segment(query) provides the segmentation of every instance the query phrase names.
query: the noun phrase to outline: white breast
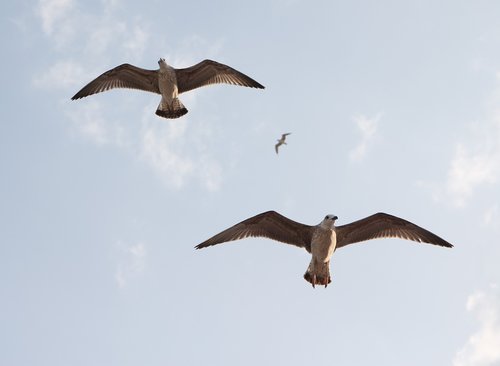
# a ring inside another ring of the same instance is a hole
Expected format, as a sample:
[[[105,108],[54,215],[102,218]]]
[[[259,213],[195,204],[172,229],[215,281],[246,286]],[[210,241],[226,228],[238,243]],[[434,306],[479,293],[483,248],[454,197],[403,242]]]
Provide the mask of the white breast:
[[[337,243],[336,232],[333,230],[332,229],[330,240],[330,245],[328,251],[326,260],[329,261],[335,250]]]
[[[162,96],[168,101],[172,100],[178,96],[178,91],[177,82],[176,78],[175,71],[172,67],[168,66],[165,70],[160,70],[159,75],[159,89]]]
[[[336,247],[336,235],[335,231],[327,229],[318,229],[313,235],[311,246],[311,253],[313,257],[317,260],[325,263],[329,261]]]

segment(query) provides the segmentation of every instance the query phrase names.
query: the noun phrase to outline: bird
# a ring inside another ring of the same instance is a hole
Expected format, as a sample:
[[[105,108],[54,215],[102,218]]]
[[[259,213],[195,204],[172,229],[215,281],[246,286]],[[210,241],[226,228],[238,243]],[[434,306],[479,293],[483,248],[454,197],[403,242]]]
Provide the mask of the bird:
[[[378,238],[399,238],[422,243],[427,243],[450,248],[454,247],[450,243],[427,230],[404,219],[385,213],[380,212],[345,225],[335,226],[337,216],[329,214],[317,225],[313,226],[303,224],[292,220],[274,211],[267,211],[247,219],[213,236],[195,247],[196,250],[226,242],[252,237],[262,237],[303,248],[313,256],[303,278],[311,284],[313,288],[317,285],[327,286],[331,281],[329,265],[332,256],[336,249],[341,248],[347,245]]]
[[[283,144],[287,145],[285,141],[286,140],[286,136],[290,135],[292,133],[286,133],[282,134],[281,138],[276,141],[278,141],[275,147],[276,154],[278,154],[278,150],[279,146],[283,145]]]
[[[162,97],[155,114],[169,119],[179,118],[189,112],[178,98],[179,94],[207,85],[223,83],[261,89],[266,88],[251,78],[227,65],[212,60],[206,59],[193,66],[187,68],[177,69],[167,64],[164,58],[158,60],[159,69],[155,70],[144,69],[125,63],[107,71],[90,82],[70,99],[75,100],[115,88],[125,88],[136,89],[161,94]]]

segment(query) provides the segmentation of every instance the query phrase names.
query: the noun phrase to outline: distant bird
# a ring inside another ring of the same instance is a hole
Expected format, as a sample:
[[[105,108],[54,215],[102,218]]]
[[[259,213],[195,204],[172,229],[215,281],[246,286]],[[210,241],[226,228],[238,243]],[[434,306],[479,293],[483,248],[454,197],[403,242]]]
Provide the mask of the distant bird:
[[[450,248],[454,246],[432,233],[406,220],[384,213],[378,213],[348,224],[336,227],[335,222],[338,218],[333,215],[328,215],[317,225],[311,226],[296,222],[274,211],[268,211],[245,220],[219,233],[194,248],[199,249],[226,242],[251,237],[263,237],[304,248],[313,256],[304,277],[312,286],[319,285],[327,286],[331,281],[329,268],[330,258],[336,249],[351,244],[377,238],[400,238],[423,243],[428,243]]]
[[[292,133],[285,133],[283,134],[282,134],[281,138],[277,140],[278,142],[275,146],[275,150],[277,155],[278,154],[278,150],[279,146],[283,145],[283,144],[287,145],[285,141],[286,140],[286,136],[290,135]]]
[[[147,70],[128,64],[123,64],[104,73],[89,83],[70,99],[74,100],[115,88],[131,88],[161,94],[162,98],[155,114],[165,118],[178,118],[189,112],[178,98],[179,94],[204,86],[213,84],[224,83],[262,89],[264,86],[240,72],[226,65],[210,60],[205,60],[191,67],[182,69],[176,69],[168,65],[162,57],[158,62],[160,68],[156,70]]]

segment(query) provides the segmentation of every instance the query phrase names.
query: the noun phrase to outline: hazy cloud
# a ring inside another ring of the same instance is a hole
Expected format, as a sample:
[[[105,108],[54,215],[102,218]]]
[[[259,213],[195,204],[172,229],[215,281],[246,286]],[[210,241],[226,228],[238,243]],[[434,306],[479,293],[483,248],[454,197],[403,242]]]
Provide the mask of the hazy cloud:
[[[483,224],[486,226],[490,226],[497,225],[497,227],[500,223],[499,210],[498,204],[494,204],[485,211],[483,215]]]
[[[207,153],[207,141],[211,139],[210,128],[203,125],[194,126],[188,116],[176,121],[169,121],[157,118],[154,113],[160,98],[156,95],[148,105],[132,106],[133,99],[121,107],[110,105],[104,114],[98,97],[91,97],[82,101],[64,104],[65,112],[72,122],[73,130],[96,145],[109,145],[125,149],[134,158],[150,166],[169,186],[177,189],[183,187],[189,180],[197,180],[206,190],[217,190],[222,183],[222,166]],[[151,42],[163,48],[164,38],[149,30],[150,25],[137,17],[132,20],[125,20],[118,15],[119,2],[115,0],[101,0],[94,12],[82,11],[77,0],[40,0],[37,7],[42,29],[50,44],[65,54],[71,54],[74,59],[55,59],[53,65],[42,71],[37,70],[32,85],[47,89],[72,89],[67,97],[104,71],[106,55],[112,53],[122,58],[126,62],[139,62]],[[193,34],[179,40],[175,52],[165,52],[169,62],[178,67],[186,67],[203,59],[216,57],[222,45],[222,40],[208,41],[200,36]],[[197,91],[183,95],[183,101],[190,109],[195,106]],[[123,119],[129,110],[138,110],[136,122],[128,123]]]
[[[447,193],[451,196],[455,205],[461,207],[465,206],[466,202],[473,194],[479,186],[489,183],[493,183],[497,182],[500,161],[499,156],[497,151],[480,151],[474,152],[471,148],[459,143],[455,149],[455,154],[450,164],[446,186]]]
[[[59,61],[39,76],[35,76],[33,81],[35,86],[47,89],[58,88],[63,88],[74,87],[80,84],[84,78],[85,73],[83,68],[79,63],[68,60]]]
[[[469,338],[467,342],[462,349],[458,351],[453,362],[453,366],[492,366],[500,364],[500,292],[498,287],[495,283],[486,291],[478,291],[470,296],[467,301],[466,308],[468,312],[474,313],[479,323],[479,329],[473,334]]]
[[[186,126],[186,121],[177,121],[174,123],[168,123],[160,125],[156,125],[151,124],[145,127],[142,135],[141,150],[141,159],[151,166],[154,169],[169,183],[178,188],[182,186],[186,178],[193,174],[194,170],[194,164],[192,160],[179,152],[182,148]]]
[[[222,182],[222,167],[204,151],[203,137],[206,136],[204,128],[197,128],[194,122],[187,117],[170,123],[157,123],[156,117],[150,117],[152,109],[148,109],[144,112],[148,114],[143,119],[142,139],[140,143],[140,159],[153,168],[162,178],[167,183],[175,188],[182,188],[189,179],[196,179],[207,189],[211,191],[217,190]]]
[[[378,127],[378,123],[381,117],[380,113],[375,116],[376,117],[370,118],[364,115],[357,115],[352,118],[361,134],[361,140],[358,144],[350,153],[350,159],[353,161],[359,161],[364,158],[376,135]]]
[[[38,15],[40,16],[42,24],[42,30],[48,35],[52,35],[59,22],[63,21],[66,17],[69,12],[73,8],[75,4],[75,0],[40,0],[38,6]]]
[[[500,177],[500,110],[498,106],[500,99],[500,85],[493,92],[486,102],[488,110],[484,119],[479,122],[471,123],[463,132],[463,136],[455,143],[453,155],[450,161],[445,182],[436,184],[423,182],[420,186],[431,187],[432,194],[437,201],[445,198],[457,207],[465,207],[469,201],[481,187],[492,186],[499,183]]]
[[[67,112],[68,116],[73,123],[75,130],[90,141],[98,145],[111,145],[121,147],[126,147],[130,145],[130,143],[127,139],[127,132],[120,122],[112,122],[104,117],[101,108],[101,104],[95,100],[91,100],[87,102],[85,106],[72,103],[71,108],[71,112]]]
[[[116,243],[117,255],[117,263],[114,274],[115,281],[120,288],[126,287],[130,279],[136,277],[144,271],[147,253],[145,245],[142,243],[138,243],[134,245],[127,245],[119,241]]]

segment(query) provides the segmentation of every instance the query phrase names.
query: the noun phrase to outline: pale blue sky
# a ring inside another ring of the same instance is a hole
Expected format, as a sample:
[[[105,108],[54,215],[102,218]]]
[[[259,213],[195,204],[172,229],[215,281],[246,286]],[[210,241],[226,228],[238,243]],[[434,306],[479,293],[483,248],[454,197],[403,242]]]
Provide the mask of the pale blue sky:
[[[42,0],[38,1],[5,1],[0,4],[2,51],[0,130],[0,327],[0,365],[94,366],[161,365],[418,365],[489,366],[500,364],[500,41],[499,1],[320,1],[284,0],[241,2],[82,0]],[[305,250],[261,239],[249,239],[199,251],[192,247],[218,232],[250,216],[272,209],[306,224],[316,224],[328,213],[337,214],[339,226],[380,211],[407,218],[455,244],[453,250],[392,239],[373,241],[339,250],[332,259],[332,285],[314,289],[302,278],[310,259]],[[181,96],[190,113],[177,121],[155,117],[159,96],[136,91],[116,90],[71,102],[70,97],[100,73],[125,62],[153,70],[161,56],[175,67],[187,67],[208,57],[233,66],[266,86],[265,90],[221,86],[199,89]],[[277,157],[274,142],[284,132],[293,132]]]

